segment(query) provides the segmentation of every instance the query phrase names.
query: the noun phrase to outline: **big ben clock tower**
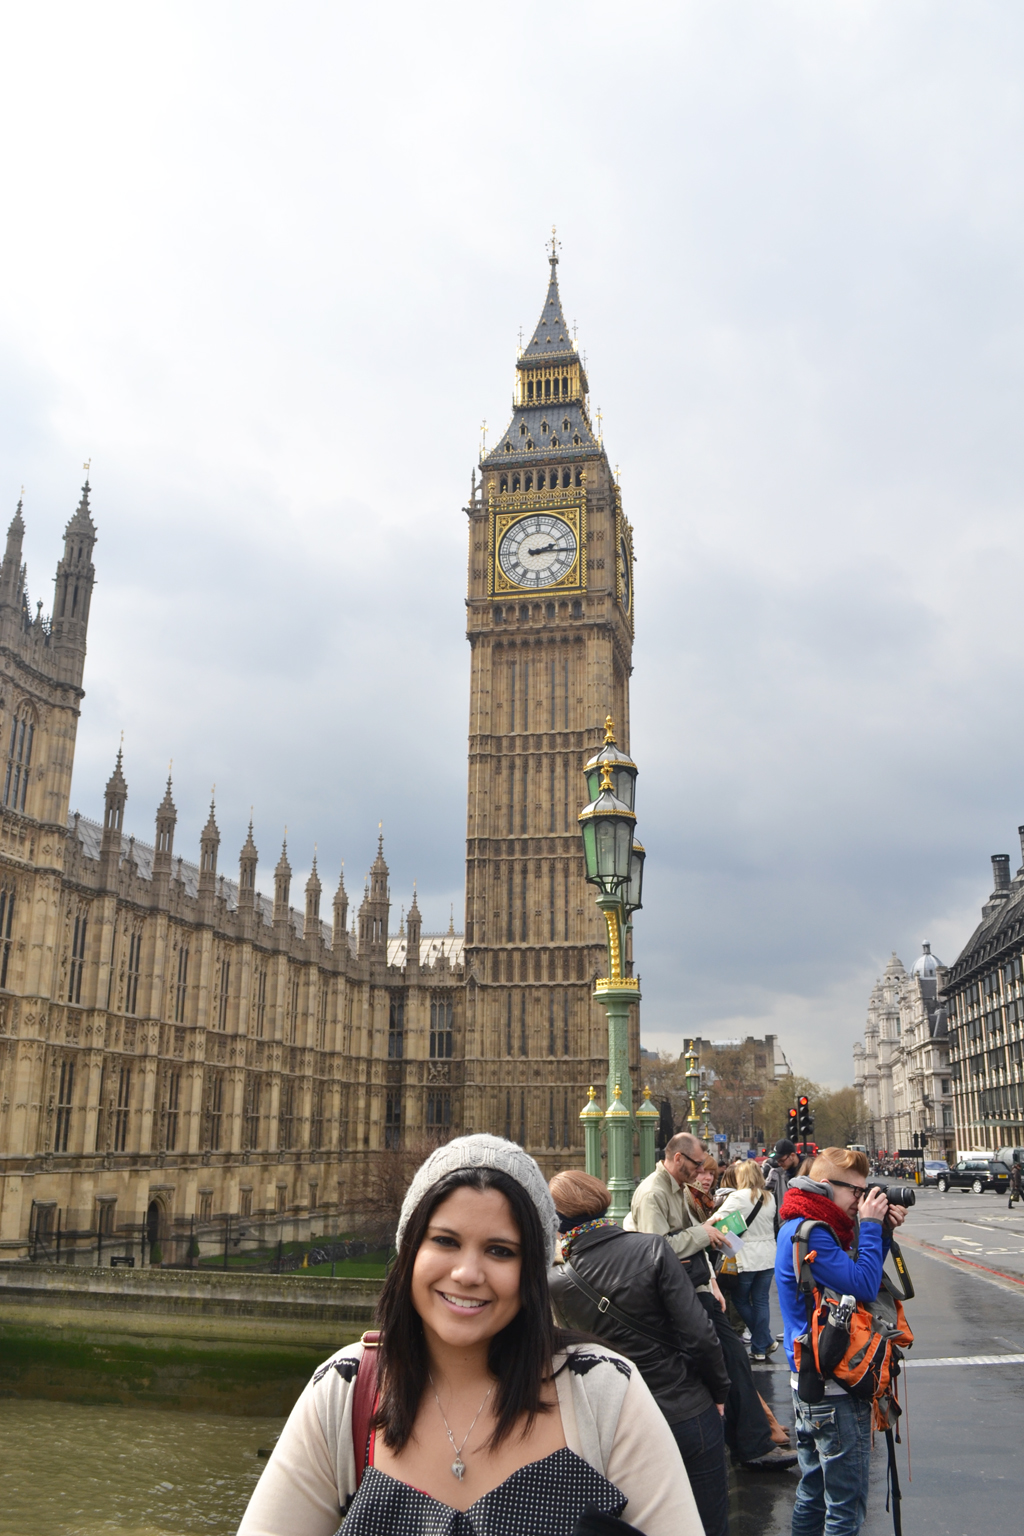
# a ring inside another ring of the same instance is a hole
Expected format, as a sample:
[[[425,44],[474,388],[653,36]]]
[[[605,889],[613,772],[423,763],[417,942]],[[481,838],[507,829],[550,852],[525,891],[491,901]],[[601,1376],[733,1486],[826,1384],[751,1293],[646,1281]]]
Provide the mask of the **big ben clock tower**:
[[[469,742],[466,921],[465,1129],[493,1131],[519,1141],[550,1170],[574,1160],[582,1145],[578,1116],[590,1083],[603,1083],[607,1073],[607,1029],[604,1009],[592,1001],[593,981],[606,970],[605,927],[585,879],[576,815],[587,798],[581,767],[603,741],[605,716],[612,715],[619,746],[628,751],[633,607],[632,532],[600,438],[591,421],[586,373],[558,296],[557,247],[552,240],[548,291],[536,330],[517,360],[511,422],[481,464],[481,480],[469,507],[468,638],[472,649]],[[632,1009],[630,1067],[639,1066],[638,1009]]]

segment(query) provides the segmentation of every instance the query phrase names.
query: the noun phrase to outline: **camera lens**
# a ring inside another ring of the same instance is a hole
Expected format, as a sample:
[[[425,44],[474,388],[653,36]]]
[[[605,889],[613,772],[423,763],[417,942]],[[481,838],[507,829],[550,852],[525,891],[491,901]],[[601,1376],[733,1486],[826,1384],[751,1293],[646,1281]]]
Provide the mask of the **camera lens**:
[[[909,1208],[916,1204],[916,1191],[914,1186],[906,1185],[899,1185],[887,1186],[876,1182],[866,1185],[868,1190],[879,1189],[886,1197],[889,1204]]]

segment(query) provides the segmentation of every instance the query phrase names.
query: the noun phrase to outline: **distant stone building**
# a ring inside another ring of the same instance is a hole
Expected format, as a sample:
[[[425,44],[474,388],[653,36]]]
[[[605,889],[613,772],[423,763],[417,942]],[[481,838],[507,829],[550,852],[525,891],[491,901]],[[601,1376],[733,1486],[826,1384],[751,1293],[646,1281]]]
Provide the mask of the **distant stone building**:
[[[926,1150],[938,1158],[953,1150],[954,1132],[946,1005],[942,990],[948,973],[926,943],[909,976],[895,952],[870,996],[864,1042],[854,1044],[855,1085],[864,1097],[871,1116],[871,1149],[893,1151],[912,1148],[914,1132],[927,1136]]]
[[[982,919],[949,972],[945,987],[950,1023],[950,1069],[954,1094],[956,1138],[959,1151],[1024,1145],[1024,883],[1024,830],[1021,826],[1022,866],[1011,880],[1009,855],[992,856],[993,891],[982,909]]]
[[[415,893],[400,936],[389,938],[390,893],[382,839],[350,934],[343,881],[334,894],[331,925],[320,920],[321,884],[314,860],[301,913],[290,906],[291,869],[284,846],[274,872],[273,900],[255,890],[258,855],[251,828],[239,855],[237,881],[218,872],[220,837],[212,804],[195,864],[175,852],[177,815],[169,779],[150,845],[125,833],[127,787],[120,750],[105,792],[103,825],[67,813],[94,571],[89,484],[66,530],[52,622],[29,612],[21,554],[24,524],[19,503],[0,570],[0,742],[5,750],[0,813],[0,1258],[103,1238],[167,1244],[233,1216],[275,1234],[305,1232],[371,1192],[370,1165],[379,1152],[449,1134],[462,1115],[456,1059],[461,1053],[465,991],[461,935],[423,935]]]

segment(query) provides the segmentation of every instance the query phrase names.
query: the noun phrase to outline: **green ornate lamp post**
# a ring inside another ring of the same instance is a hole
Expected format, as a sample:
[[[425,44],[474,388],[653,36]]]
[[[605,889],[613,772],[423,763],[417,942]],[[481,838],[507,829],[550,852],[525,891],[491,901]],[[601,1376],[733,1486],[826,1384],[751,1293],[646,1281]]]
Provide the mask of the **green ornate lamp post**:
[[[700,1137],[700,1113],[697,1101],[700,1090],[700,1073],[695,1043],[692,1038],[686,1058],[686,1084],[689,1101],[688,1125],[690,1133],[696,1137]]]
[[[608,1049],[607,1110],[603,1116],[608,1158],[608,1184],[612,1197],[610,1216],[620,1222],[628,1212],[633,1188],[633,1136],[632,1087],[629,1069],[628,1010],[640,998],[638,981],[623,974],[625,949],[632,913],[642,906],[644,848],[634,840],[636,764],[615,745],[612,717],[607,717],[604,747],[584,767],[591,801],[579,815],[587,881],[598,888],[596,900],[607,924],[608,976],[597,979],[594,997],[605,1006],[608,1022]],[[601,1175],[600,1138],[594,1132],[599,1109],[592,1098],[580,1116],[585,1126],[587,1172]],[[641,1174],[654,1171],[653,1136],[642,1129],[652,1114],[656,1123],[658,1112],[649,1105],[637,1114],[641,1136]],[[650,1168],[645,1166],[650,1142]]]

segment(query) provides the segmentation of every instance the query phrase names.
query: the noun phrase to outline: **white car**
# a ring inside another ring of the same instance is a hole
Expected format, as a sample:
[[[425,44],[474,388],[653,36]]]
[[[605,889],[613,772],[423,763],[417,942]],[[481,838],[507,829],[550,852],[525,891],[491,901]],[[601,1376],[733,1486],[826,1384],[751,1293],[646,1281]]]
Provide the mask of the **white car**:
[[[949,1173],[949,1165],[944,1161],[925,1161],[923,1168],[924,1185],[935,1185],[941,1175]]]

